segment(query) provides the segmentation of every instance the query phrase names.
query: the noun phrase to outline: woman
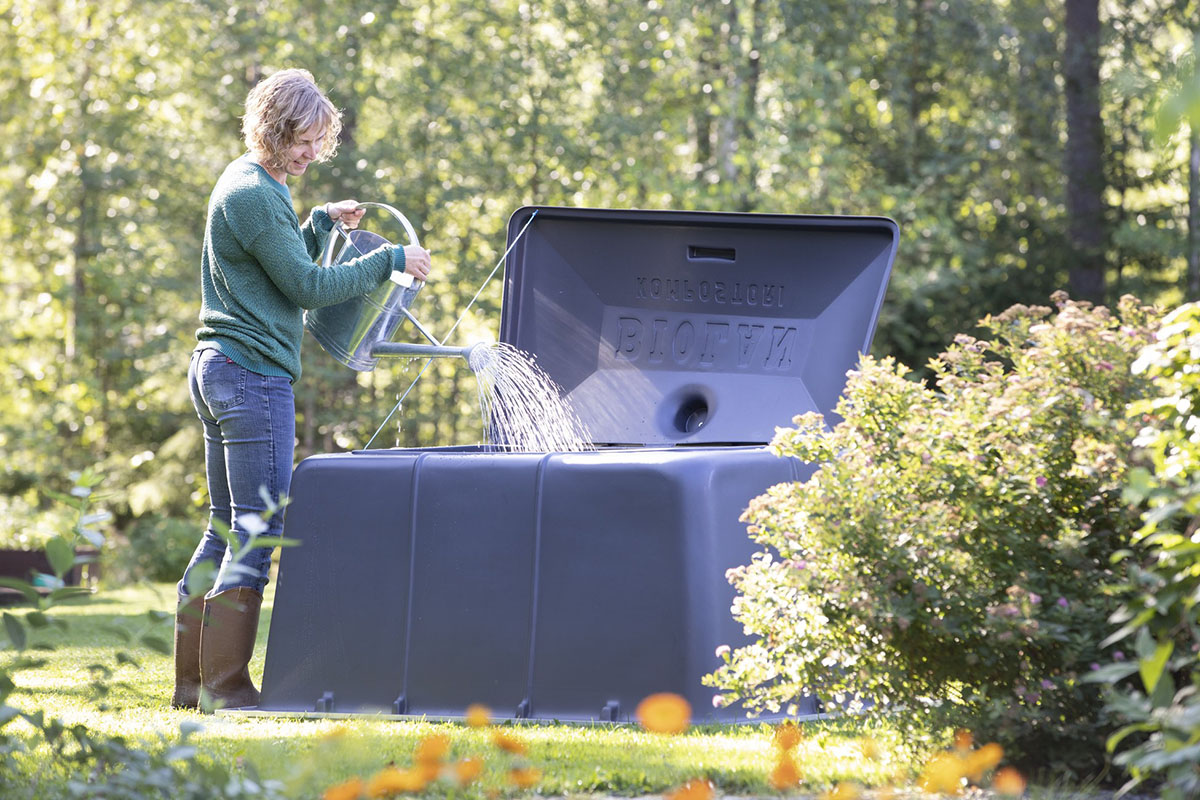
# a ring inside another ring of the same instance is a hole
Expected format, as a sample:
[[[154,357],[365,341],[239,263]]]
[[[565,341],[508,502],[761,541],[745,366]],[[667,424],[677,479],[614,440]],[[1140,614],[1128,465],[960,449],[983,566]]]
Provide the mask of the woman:
[[[282,530],[282,513],[269,513],[289,489],[294,449],[295,415],[292,384],[301,376],[302,310],[335,304],[373,290],[398,269],[425,280],[430,264],[428,252],[418,246],[384,247],[359,258],[323,269],[315,263],[336,220],[348,228],[356,227],[363,213],[354,200],[324,204],[300,224],[287,187],[288,176],[303,176],[311,162],[327,160],[335,152],[341,116],[305,70],[290,69],[276,73],[255,86],[246,99],[243,134],[249,152],[232,162],[218,180],[209,201],[201,264],[202,309],[188,376],[192,400],[203,425],[210,512],[208,527],[180,582],[176,620],[174,708],[256,706],[259,696],[247,670],[255,640],[263,587],[267,584],[273,547],[255,547],[237,563],[233,557],[253,535],[278,536]],[[230,531],[240,547],[228,547],[221,531]]]

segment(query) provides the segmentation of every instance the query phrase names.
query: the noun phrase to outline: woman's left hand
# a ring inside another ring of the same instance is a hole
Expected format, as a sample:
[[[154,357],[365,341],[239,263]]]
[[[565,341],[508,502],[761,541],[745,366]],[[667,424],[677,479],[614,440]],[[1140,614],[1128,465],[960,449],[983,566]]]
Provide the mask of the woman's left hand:
[[[336,222],[340,220],[346,229],[356,229],[366,209],[361,207],[356,200],[349,199],[339,202],[326,204],[325,209],[332,220]]]

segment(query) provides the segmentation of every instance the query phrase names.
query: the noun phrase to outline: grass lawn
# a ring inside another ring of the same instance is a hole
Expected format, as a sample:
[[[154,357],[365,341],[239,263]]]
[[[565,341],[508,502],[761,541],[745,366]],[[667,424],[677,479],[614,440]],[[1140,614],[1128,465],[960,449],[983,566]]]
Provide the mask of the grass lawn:
[[[486,766],[481,780],[463,792],[448,778],[431,785],[425,794],[490,798],[521,793],[507,781],[509,768],[525,764],[541,772],[534,792],[551,795],[600,794],[633,795],[668,792],[694,777],[711,779],[719,793],[730,795],[776,795],[768,781],[775,759],[771,728],[760,724],[694,727],[678,737],[650,734],[633,725],[523,724],[503,727],[529,748],[522,758],[499,751],[492,743],[493,729],[417,719],[410,720],[249,718],[232,715],[209,716],[168,709],[173,677],[172,659],[146,648],[127,645],[115,627],[136,635],[149,629],[169,641],[173,621],[150,619],[149,612],[174,612],[173,585],[145,585],[105,591],[77,605],[54,607],[52,615],[69,621],[65,630],[42,628],[33,641],[53,646],[44,665],[16,673],[17,690],[9,702],[26,711],[43,710],[48,716],[161,749],[178,739],[181,723],[199,723],[203,729],[191,737],[200,758],[252,765],[261,777],[283,781],[290,797],[319,797],[326,788],[356,776],[368,778],[387,765],[410,766],[415,745],[433,733],[445,734],[451,744],[449,758],[479,757]],[[853,721],[807,722],[795,759],[804,777],[802,791],[815,794],[848,780],[873,788],[911,782],[914,765],[888,735],[866,731]],[[29,724],[18,720],[5,730],[25,736],[31,751],[18,756],[14,774],[0,777],[0,797],[53,797],[68,777],[66,767],[47,758],[48,748],[32,738]],[[268,586],[252,674],[257,680],[261,673],[273,596]],[[94,691],[93,663],[112,667],[104,696]],[[864,755],[864,738],[876,743],[872,759]],[[15,653],[5,649],[0,657],[11,663]],[[125,656],[138,663],[117,663]]]

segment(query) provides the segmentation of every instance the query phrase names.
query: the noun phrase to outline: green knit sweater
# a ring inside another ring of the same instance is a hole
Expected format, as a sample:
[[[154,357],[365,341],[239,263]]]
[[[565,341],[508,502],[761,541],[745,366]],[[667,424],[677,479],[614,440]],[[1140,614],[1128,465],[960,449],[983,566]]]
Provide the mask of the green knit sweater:
[[[216,344],[224,354],[243,367],[260,374],[299,379],[301,372],[300,347],[303,334],[303,310],[336,304],[373,290],[396,270],[404,270],[404,255],[402,247],[385,247],[367,255],[322,269],[316,262],[334,223],[323,209],[315,208],[302,226],[293,207],[290,192],[247,154],[232,162],[218,180],[209,201],[201,264],[202,305],[197,340]]]

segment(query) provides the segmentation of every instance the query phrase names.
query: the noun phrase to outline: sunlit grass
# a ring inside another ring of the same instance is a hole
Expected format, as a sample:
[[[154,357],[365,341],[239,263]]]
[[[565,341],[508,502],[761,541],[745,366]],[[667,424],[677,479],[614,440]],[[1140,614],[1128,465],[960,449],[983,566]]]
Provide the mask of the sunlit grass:
[[[253,765],[262,777],[283,780],[294,797],[318,797],[328,787],[355,777],[369,778],[388,765],[410,766],[418,743],[434,734],[444,734],[449,741],[448,766],[467,757],[479,758],[485,767],[479,780],[463,791],[450,774],[426,788],[425,795],[519,793],[508,770],[528,766],[540,771],[536,792],[553,795],[596,793],[631,795],[666,792],[695,777],[710,780],[719,793],[749,795],[778,794],[769,781],[775,765],[774,730],[767,725],[696,726],[677,736],[651,733],[636,725],[586,724],[509,724],[503,729],[524,744],[527,753],[517,756],[500,751],[493,742],[493,728],[430,720],[310,719],[202,715],[168,708],[174,670],[170,657],[126,643],[115,627],[136,635],[148,630],[169,641],[175,600],[173,585],[152,585],[105,591],[82,604],[54,608],[52,614],[69,621],[65,631],[52,626],[39,630],[33,642],[49,645],[44,666],[17,672],[13,704],[30,711],[38,709],[69,724],[82,723],[94,732],[161,747],[178,738],[181,722],[200,723],[204,728],[192,737],[202,758]],[[894,740],[876,734],[866,755],[862,739],[866,731],[852,721],[807,723],[793,755],[803,777],[801,791],[818,792],[844,781],[879,787],[913,777]],[[28,737],[33,751],[20,757],[10,786],[37,781],[42,786],[66,780],[65,769],[45,763],[46,746]],[[251,675],[261,675],[273,594],[269,586]],[[112,668],[104,695],[96,693],[93,663]],[[33,729],[19,721],[11,729],[28,736]],[[155,622],[149,612],[163,612],[169,616]],[[138,663],[117,664],[119,653]]]

